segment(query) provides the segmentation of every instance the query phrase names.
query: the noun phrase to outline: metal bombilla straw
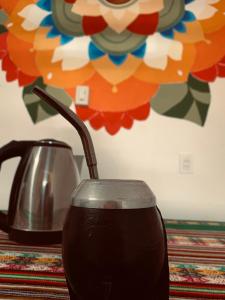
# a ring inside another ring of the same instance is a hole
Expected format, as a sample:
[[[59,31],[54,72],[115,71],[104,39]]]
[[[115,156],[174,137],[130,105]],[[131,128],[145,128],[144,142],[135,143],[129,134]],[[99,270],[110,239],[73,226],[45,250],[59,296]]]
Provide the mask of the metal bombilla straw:
[[[33,93],[40,97],[43,100],[51,106],[56,109],[56,111],[60,113],[67,121],[71,123],[73,127],[77,130],[79,135],[81,139],[85,154],[85,156],[91,180],[92,179],[98,179],[97,161],[93,144],[90,134],[86,126],[82,120],[73,112],[67,107],[51,95],[50,95],[45,91],[38,87],[34,87],[33,89]]]

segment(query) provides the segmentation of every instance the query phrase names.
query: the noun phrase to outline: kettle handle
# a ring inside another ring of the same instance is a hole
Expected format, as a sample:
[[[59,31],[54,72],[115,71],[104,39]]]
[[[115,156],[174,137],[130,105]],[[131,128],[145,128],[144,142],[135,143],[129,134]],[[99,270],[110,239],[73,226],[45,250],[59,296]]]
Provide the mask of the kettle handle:
[[[30,141],[17,141],[13,140],[4,146],[0,148],[0,167],[1,169],[1,164],[6,160],[15,157],[20,156],[22,157],[27,150],[32,144],[32,142]],[[0,228],[7,232],[8,232],[9,228],[9,220],[7,212],[8,211],[4,212],[0,211]]]
[[[13,140],[4,146],[0,148],[0,168],[2,163],[3,162],[8,159],[19,156],[23,156],[28,147],[30,147],[33,143],[34,142],[26,141],[17,141]]]

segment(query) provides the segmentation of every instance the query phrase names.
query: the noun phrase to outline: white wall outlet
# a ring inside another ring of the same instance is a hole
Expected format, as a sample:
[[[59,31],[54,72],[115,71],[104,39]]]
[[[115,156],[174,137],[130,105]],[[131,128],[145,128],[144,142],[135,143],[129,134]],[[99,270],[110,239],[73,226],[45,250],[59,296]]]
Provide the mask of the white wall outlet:
[[[87,106],[89,104],[89,100],[90,90],[89,86],[77,86],[76,89],[76,105]]]
[[[179,173],[182,174],[192,174],[193,172],[193,155],[190,153],[180,153],[179,158]]]

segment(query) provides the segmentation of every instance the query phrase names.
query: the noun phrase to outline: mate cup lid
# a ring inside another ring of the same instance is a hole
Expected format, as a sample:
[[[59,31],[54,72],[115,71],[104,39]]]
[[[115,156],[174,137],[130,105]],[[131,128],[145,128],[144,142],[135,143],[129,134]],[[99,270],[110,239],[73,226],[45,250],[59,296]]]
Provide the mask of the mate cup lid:
[[[146,183],[142,181],[136,180],[127,180],[107,179],[101,180],[89,179],[87,180],[83,180],[74,192],[72,199],[72,206],[79,207],[89,208],[108,209],[135,209],[155,207],[156,205],[156,199],[153,193]]]

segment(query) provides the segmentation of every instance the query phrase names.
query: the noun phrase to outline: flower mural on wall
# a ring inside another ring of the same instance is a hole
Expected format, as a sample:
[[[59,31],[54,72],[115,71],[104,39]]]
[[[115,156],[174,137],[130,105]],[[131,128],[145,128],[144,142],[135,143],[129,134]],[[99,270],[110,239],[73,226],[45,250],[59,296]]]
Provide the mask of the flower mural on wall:
[[[88,120],[93,128],[97,130],[103,127],[111,134],[117,133],[121,127],[128,129],[132,127],[134,120],[147,120],[151,108],[162,115],[189,120],[200,125],[204,125],[210,103],[210,90],[209,83],[214,81],[217,77],[225,77],[225,0],[9,0],[0,0],[0,57],[7,81],[17,80],[23,91],[24,102],[34,123],[56,114],[31,93],[33,85],[40,86],[69,106],[73,103],[77,114],[84,120]],[[83,106],[76,104],[76,88],[80,85],[90,86],[89,105]]]

